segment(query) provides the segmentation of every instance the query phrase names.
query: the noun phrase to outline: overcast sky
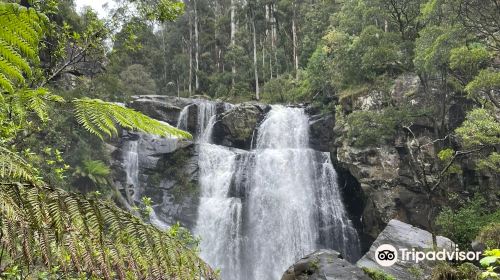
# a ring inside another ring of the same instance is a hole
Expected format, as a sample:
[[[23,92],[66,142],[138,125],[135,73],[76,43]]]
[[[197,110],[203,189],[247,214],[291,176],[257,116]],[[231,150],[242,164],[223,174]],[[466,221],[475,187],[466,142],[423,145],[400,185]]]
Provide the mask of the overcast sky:
[[[77,11],[80,12],[82,7],[86,6],[90,6],[91,7],[96,11],[97,11],[100,17],[102,18],[106,16],[107,14],[105,10],[102,7],[103,4],[108,3],[110,8],[111,7],[113,6],[114,2],[110,0],[75,0],[76,5],[77,7]]]

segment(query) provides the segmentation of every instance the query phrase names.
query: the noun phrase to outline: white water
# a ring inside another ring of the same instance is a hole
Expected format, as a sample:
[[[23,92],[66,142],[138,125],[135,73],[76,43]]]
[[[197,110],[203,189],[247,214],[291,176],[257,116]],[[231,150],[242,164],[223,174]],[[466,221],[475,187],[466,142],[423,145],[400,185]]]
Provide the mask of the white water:
[[[188,118],[189,110],[191,105],[187,105],[189,106],[185,106],[181,111],[179,115],[178,120],[176,127],[181,129],[183,130],[187,130],[188,126]]]
[[[197,224],[194,232],[201,237],[201,256],[215,268],[221,268],[223,280],[279,280],[286,269],[297,260],[321,247],[333,248],[341,252],[349,259],[355,260],[359,253],[359,243],[357,235],[346,214],[338,189],[336,173],[327,154],[308,149],[309,135],[308,118],[303,109],[274,106],[259,128],[255,150],[247,152],[210,144],[211,128],[215,120],[215,107],[212,109],[208,106],[198,108],[199,132],[199,158],[201,194]]]
[[[124,170],[126,174],[126,187],[125,189],[128,203],[133,206],[142,200],[143,189],[139,180],[139,146],[142,145],[150,149],[154,149],[155,142],[160,141],[160,137],[152,135],[146,135],[144,140],[143,135],[139,135],[139,139],[137,140],[125,142],[123,148],[123,158]],[[177,139],[175,138],[161,139],[162,141],[161,145],[156,148],[158,149],[162,149],[166,151],[174,151],[177,144]],[[159,219],[154,210],[150,214],[150,222],[157,227],[161,229],[165,229],[169,227],[168,225]]]
[[[135,200],[139,199],[139,179],[138,181],[139,173],[138,143],[138,139],[137,141],[130,141],[126,142],[123,149],[124,153],[123,158],[124,167],[126,174],[126,183],[127,185],[126,190],[127,194],[127,198],[131,203],[130,199]]]

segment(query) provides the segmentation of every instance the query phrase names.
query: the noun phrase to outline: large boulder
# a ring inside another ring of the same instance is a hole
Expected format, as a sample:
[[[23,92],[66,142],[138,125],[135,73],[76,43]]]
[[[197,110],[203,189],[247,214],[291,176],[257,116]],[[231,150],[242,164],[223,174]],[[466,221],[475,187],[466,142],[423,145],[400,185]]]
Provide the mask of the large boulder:
[[[310,133],[309,144],[311,148],[319,151],[328,152],[332,151],[334,148],[334,127],[335,123],[334,116],[330,114],[320,114],[316,115],[310,116],[309,121]]]
[[[139,96],[133,96],[131,101],[127,103],[127,106],[143,113],[149,116],[158,120],[166,122],[172,125],[176,125],[179,115],[183,108],[193,103],[194,103],[194,99],[186,98],[181,98],[169,96],[153,95],[143,95]]]
[[[164,223],[171,224],[178,222],[184,227],[192,229],[196,223],[199,198],[198,169],[198,154],[196,145],[189,145],[189,146],[167,153],[161,155],[155,167],[144,171],[147,176],[147,181],[145,182],[144,195],[152,198],[154,205],[154,209],[158,218]]]
[[[372,269],[380,270],[399,279],[415,279],[416,276],[419,279],[428,279],[432,269],[433,263],[425,260],[418,263],[410,260],[402,261],[398,250],[398,261],[391,266],[384,267],[378,264],[375,259],[375,253],[378,247],[383,244],[388,244],[394,246],[396,250],[407,249],[410,251],[414,248],[419,251],[427,251],[433,248],[431,233],[400,221],[393,219],[387,225],[374,242],[368,252],[355,264],[360,268],[366,267]],[[450,239],[441,236],[437,236],[437,241],[438,249],[444,249],[450,252],[455,252],[455,245]]]
[[[256,136],[256,129],[260,123],[264,118],[266,113],[270,110],[270,106],[251,102],[240,104],[221,114],[214,126],[213,135],[213,141],[217,144],[236,148],[249,150],[254,136]]]
[[[306,256],[290,267],[284,274],[280,280],[369,280],[370,278],[364,274],[364,272],[359,268],[345,260],[340,253],[333,250],[322,249]]]

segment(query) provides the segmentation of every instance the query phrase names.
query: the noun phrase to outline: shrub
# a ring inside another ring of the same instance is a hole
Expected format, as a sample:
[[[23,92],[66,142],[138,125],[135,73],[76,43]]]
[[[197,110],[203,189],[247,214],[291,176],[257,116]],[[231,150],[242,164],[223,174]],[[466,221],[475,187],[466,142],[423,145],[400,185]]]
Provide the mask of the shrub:
[[[455,211],[450,208],[444,208],[436,219],[436,223],[440,228],[440,234],[448,237],[458,244],[460,248],[465,249],[469,247],[471,243],[479,233],[483,227],[495,221],[500,221],[500,210],[492,211],[485,206],[486,202],[482,196],[476,196],[467,204]]]
[[[489,248],[491,249],[496,248],[500,248],[500,222],[497,221],[487,225],[481,229],[476,239],[477,240],[483,243]]]
[[[470,263],[464,263],[460,265],[456,266],[451,265],[446,262],[440,262],[433,268],[431,276],[431,280],[446,280],[450,279],[459,280],[477,280],[481,279],[481,272],[479,268]]]

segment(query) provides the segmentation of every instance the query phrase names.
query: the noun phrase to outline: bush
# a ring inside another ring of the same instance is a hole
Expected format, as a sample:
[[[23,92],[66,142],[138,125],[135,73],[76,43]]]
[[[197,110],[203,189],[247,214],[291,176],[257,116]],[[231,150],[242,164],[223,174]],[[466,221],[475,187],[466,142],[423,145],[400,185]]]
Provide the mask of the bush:
[[[480,233],[481,229],[489,224],[500,220],[500,209],[493,212],[486,207],[486,202],[484,198],[480,196],[477,196],[467,204],[455,211],[449,208],[443,209],[436,219],[436,223],[440,228],[439,233],[446,236],[456,242],[460,248],[464,249],[469,248],[470,244],[476,237]],[[484,236],[486,239],[486,232],[485,230]]]
[[[413,119],[413,115],[405,108],[400,108],[390,107],[379,112],[371,111],[356,111],[347,116],[346,120],[349,128],[348,136],[353,142],[354,146],[361,147],[384,144],[395,137],[398,127],[402,124],[409,122]]]
[[[267,103],[287,103],[294,102],[298,101],[299,97],[299,86],[297,81],[293,77],[289,76],[280,76],[280,77],[270,80],[263,85],[261,96],[261,101]]]
[[[464,263],[458,266],[453,266],[446,262],[440,262],[433,268],[431,276],[431,280],[447,280],[451,279],[456,280],[477,280],[481,279],[481,272],[479,268],[470,263]]]
[[[496,248],[500,248],[500,222],[496,221],[483,227],[476,238],[476,240],[486,245],[488,248],[492,249]]]

